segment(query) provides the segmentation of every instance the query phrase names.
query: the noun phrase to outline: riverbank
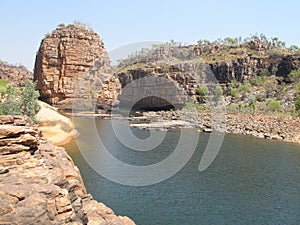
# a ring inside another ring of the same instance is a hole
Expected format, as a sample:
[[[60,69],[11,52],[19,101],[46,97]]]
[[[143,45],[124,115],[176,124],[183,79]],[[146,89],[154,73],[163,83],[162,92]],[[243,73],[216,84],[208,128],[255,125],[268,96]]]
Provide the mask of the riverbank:
[[[149,123],[134,123],[130,125],[133,127],[144,129],[158,128],[169,129],[185,127],[194,127],[199,129],[199,131],[206,132],[211,132],[214,130],[235,134],[250,135],[260,138],[279,140],[289,142],[300,143],[300,117],[296,118],[287,115],[283,116],[256,114],[224,114],[223,118],[218,118],[222,124],[213,123],[212,115],[208,113],[191,113],[187,111],[162,111],[158,112],[147,112],[143,113],[143,117],[148,117],[151,122]],[[178,126],[174,126],[174,124],[178,124]],[[160,123],[161,127],[158,127]]]
[[[295,118],[291,116],[285,115],[278,116],[274,115],[254,114],[231,114],[217,115],[219,122],[215,122],[216,118],[212,119],[212,115],[209,113],[197,113],[186,110],[176,111],[161,111],[155,112],[151,111],[142,113],[141,116],[123,117],[118,114],[71,114],[68,116],[104,119],[119,119],[129,120],[131,127],[147,130],[153,129],[164,130],[169,130],[181,128],[197,128],[201,132],[221,131],[227,133],[246,135],[251,135],[255,137],[260,138],[279,140],[287,142],[292,142],[300,144],[300,117]]]
[[[74,225],[87,224],[91,225],[96,224],[109,224],[134,225],[135,223],[127,217],[116,216],[112,210],[101,203],[94,200],[92,196],[87,193],[78,168],[74,165],[73,161],[64,148],[58,147],[50,143],[47,139],[43,137],[41,132],[35,124],[26,116],[0,116],[0,218],[1,224],[70,224]]]

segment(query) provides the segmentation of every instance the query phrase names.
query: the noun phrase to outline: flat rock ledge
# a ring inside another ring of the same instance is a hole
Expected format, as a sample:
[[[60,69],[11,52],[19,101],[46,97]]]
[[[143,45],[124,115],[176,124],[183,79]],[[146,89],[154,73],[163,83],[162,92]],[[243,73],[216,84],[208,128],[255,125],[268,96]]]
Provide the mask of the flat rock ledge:
[[[58,147],[51,144],[47,139],[43,138],[40,130],[31,121],[28,117],[16,116],[0,116],[0,224],[12,225],[49,224],[66,224],[77,225],[81,224],[96,225],[112,224],[121,225],[134,225],[135,223],[127,217],[116,216],[112,210],[101,203],[94,200],[92,196],[87,193],[79,171],[64,148]]]

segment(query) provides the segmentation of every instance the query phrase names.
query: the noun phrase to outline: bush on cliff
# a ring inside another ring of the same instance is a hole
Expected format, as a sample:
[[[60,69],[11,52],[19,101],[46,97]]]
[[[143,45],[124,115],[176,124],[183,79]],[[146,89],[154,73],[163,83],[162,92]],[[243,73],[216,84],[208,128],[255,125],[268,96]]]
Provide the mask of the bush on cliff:
[[[300,96],[298,96],[295,101],[295,107],[296,111],[300,113]]]
[[[269,109],[270,110],[274,112],[277,111],[281,111],[282,107],[279,101],[273,99],[269,99],[268,103]]]
[[[218,101],[216,102],[220,101],[221,98],[223,94],[223,90],[221,86],[218,85],[215,89],[214,92],[215,101]]]
[[[205,85],[200,85],[197,89],[197,94],[199,95],[200,99],[201,102],[204,103],[206,102],[206,97],[208,93],[208,87]]]
[[[7,93],[8,85],[8,81],[4,79],[1,79],[0,82],[0,95],[1,99],[4,98],[5,94]]]
[[[37,122],[35,116],[39,110],[40,108],[38,102],[39,93],[35,90],[35,88],[36,84],[26,80],[24,83],[24,87],[19,89],[9,85],[8,86],[3,103],[1,105],[1,109],[3,114],[10,115],[26,115],[30,117],[35,123]]]

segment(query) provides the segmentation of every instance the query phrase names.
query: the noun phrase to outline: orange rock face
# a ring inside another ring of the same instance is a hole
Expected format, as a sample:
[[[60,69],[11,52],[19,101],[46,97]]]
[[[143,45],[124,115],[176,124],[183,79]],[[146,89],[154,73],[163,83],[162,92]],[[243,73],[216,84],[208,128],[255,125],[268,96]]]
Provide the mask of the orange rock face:
[[[76,25],[70,25],[63,27],[58,28],[44,38],[37,53],[34,72],[34,80],[37,81],[37,88],[40,92],[41,100],[53,105],[55,105],[62,109],[69,109],[73,107],[74,98],[76,99],[77,107],[81,105],[82,108],[91,107],[86,105],[89,99],[96,98],[99,92],[106,88],[106,83],[110,81],[112,76],[109,58],[103,43],[98,35],[93,31],[82,26]],[[106,103],[110,104],[114,100],[102,99]],[[78,105],[78,99],[83,101]],[[114,94],[111,94],[111,98],[115,97]]]

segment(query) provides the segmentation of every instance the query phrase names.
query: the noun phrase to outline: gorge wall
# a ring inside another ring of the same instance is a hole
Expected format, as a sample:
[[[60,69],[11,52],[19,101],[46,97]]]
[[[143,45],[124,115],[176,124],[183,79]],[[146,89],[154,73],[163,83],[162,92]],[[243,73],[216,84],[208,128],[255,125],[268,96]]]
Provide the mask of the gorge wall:
[[[73,107],[74,99],[76,99],[76,107],[88,108],[90,103],[89,99],[97,99],[99,96],[103,98],[98,101],[100,105],[111,105],[115,99],[119,88],[118,83],[110,85],[112,77],[109,59],[103,43],[98,35],[94,31],[79,24],[73,24],[65,27],[59,27],[50,34],[46,35],[42,41],[39,49],[37,53],[34,71],[34,80],[37,81],[37,88],[40,92],[41,100],[59,107],[63,109],[70,109]],[[101,92],[100,96],[98,92]]]
[[[44,224],[66,224],[75,225],[86,224],[90,225],[95,224],[99,225],[103,224],[135,225],[133,221],[126,217],[116,216],[111,209],[96,201],[87,193],[79,171],[70,157],[63,148],[52,145],[49,141],[42,137],[41,133],[28,117],[16,116],[0,116],[0,223],[13,225]]]
[[[178,88],[183,89],[188,96],[195,102],[202,102],[196,89],[202,84],[218,84],[225,85],[233,81],[244,82],[262,74],[267,75],[275,75],[282,78],[282,81],[289,82],[289,73],[293,70],[300,68],[300,55],[294,54],[277,54],[268,52],[264,47],[257,44],[253,46],[250,42],[248,47],[230,47],[225,51],[222,46],[213,44],[209,45],[197,45],[174,47],[161,47],[152,51],[147,55],[137,56],[128,59],[121,62],[119,71],[117,75],[123,87],[138,79],[146,76],[165,77],[178,86]],[[126,99],[134,99],[138,98],[138,91],[136,90]],[[172,94],[171,92],[167,92],[160,97],[163,99],[169,99]],[[142,86],[137,88],[141,90]],[[184,99],[181,103],[185,103]]]

